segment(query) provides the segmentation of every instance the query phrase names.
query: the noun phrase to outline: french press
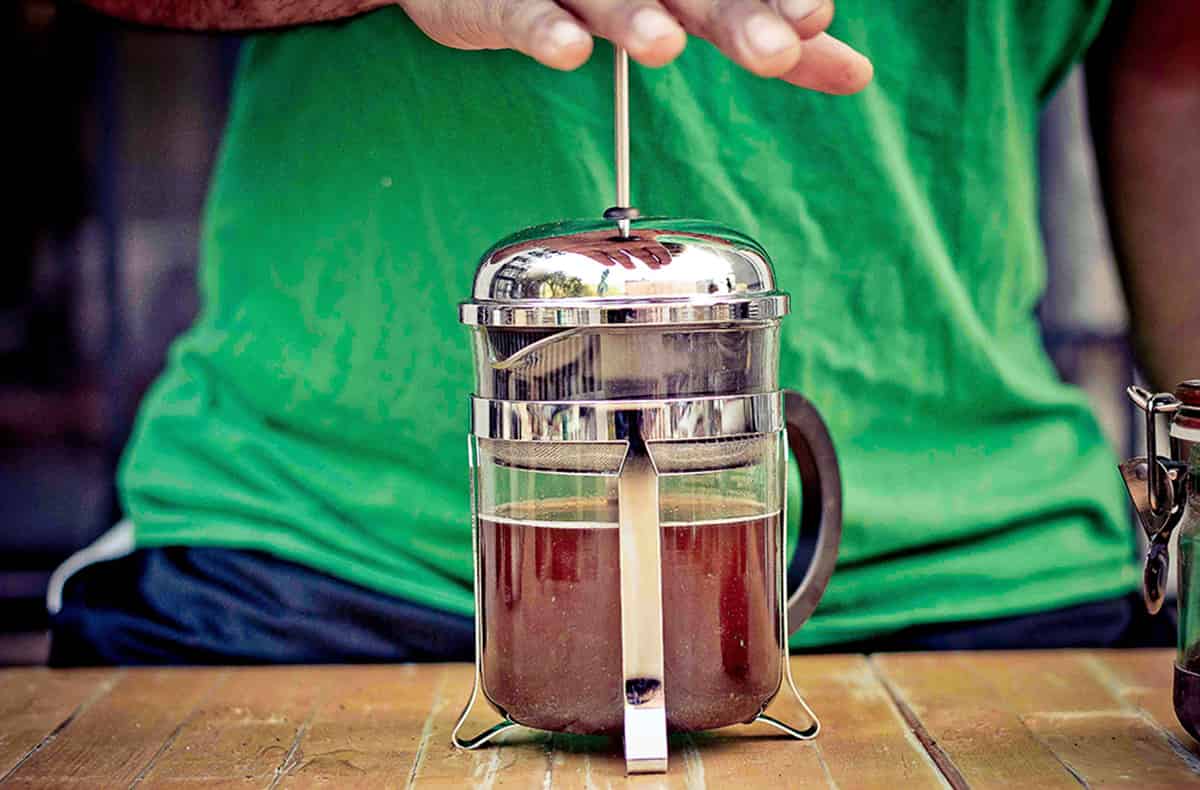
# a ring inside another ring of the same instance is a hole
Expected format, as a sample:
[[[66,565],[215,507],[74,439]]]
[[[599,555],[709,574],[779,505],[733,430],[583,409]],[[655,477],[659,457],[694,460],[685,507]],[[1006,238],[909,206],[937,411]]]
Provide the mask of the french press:
[[[1127,390],[1132,401],[1144,413],[1147,454],[1122,463],[1120,469],[1139,522],[1149,541],[1143,576],[1143,598],[1151,614],[1158,612],[1165,596],[1169,564],[1169,543],[1173,532],[1178,534],[1178,651],[1174,669],[1173,698],[1177,718],[1191,736],[1200,741],[1200,583],[1197,550],[1200,546],[1200,379],[1181,383],[1173,393],[1152,393],[1136,385]],[[1169,455],[1158,455],[1159,416],[1167,418]]]
[[[456,746],[475,749],[516,724],[557,732],[623,735],[627,771],[635,773],[666,771],[668,731],[696,731],[761,720],[801,740],[816,736],[820,723],[800,698],[810,722],[788,724],[766,710],[785,682],[799,699],[787,662],[787,636],[811,615],[834,569],[841,529],[841,483],[833,444],[818,412],[804,397],[778,388],[779,325],[789,308],[765,251],[752,239],[715,223],[677,219],[641,219],[628,202],[626,58],[618,49],[616,62],[618,206],[600,218],[530,228],[496,244],[477,265],[472,299],[460,306],[460,319],[471,329],[475,366],[470,435],[476,623],[475,684],[452,735]],[[799,462],[802,480],[801,533],[816,536],[812,562],[797,589],[788,595],[786,479],[789,447]],[[462,733],[472,707],[486,702],[497,721],[473,736]]]

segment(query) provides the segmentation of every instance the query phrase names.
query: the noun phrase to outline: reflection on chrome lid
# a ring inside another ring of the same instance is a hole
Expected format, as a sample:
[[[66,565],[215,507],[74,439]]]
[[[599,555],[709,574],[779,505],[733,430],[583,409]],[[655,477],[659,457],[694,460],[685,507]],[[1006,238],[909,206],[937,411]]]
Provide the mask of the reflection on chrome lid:
[[[460,306],[462,322],[477,325],[561,327],[613,324],[663,324],[759,321],[776,319],[788,313],[787,296],[778,291],[769,257],[759,244],[743,234],[706,221],[650,218],[633,221],[630,238],[621,238],[610,222],[602,220],[562,222],[530,228],[501,241],[485,254],[475,274],[473,300]]]

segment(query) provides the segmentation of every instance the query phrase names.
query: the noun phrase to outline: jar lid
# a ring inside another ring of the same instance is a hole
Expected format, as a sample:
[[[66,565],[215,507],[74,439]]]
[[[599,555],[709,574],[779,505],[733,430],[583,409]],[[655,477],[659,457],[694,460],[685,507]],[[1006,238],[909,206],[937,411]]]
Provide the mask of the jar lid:
[[[1200,408],[1200,380],[1189,380],[1180,383],[1177,387],[1174,394],[1176,398],[1186,406]]]
[[[472,300],[460,305],[460,320],[469,325],[540,328],[610,325],[661,325],[756,322],[777,319],[788,313],[788,296],[777,289],[768,254],[753,239],[726,227],[706,221],[663,218],[633,219],[628,237],[622,237],[610,220],[567,221],[529,228],[500,241],[483,256],[475,274]]]

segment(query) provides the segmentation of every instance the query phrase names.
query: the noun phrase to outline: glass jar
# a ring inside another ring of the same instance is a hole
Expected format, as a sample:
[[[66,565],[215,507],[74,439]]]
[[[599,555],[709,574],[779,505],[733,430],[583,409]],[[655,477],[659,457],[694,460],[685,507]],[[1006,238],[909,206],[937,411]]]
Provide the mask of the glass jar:
[[[1200,379],[1181,383],[1173,395],[1164,393],[1152,394],[1136,386],[1129,389],[1130,397],[1146,416],[1146,440],[1150,455],[1130,459],[1120,467],[1140,523],[1149,541],[1143,580],[1144,599],[1151,614],[1158,611],[1164,598],[1169,559],[1169,542],[1173,533],[1177,536],[1178,573],[1177,577],[1178,649],[1174,668],[1173,701],[1178,721],[1192,737],[1200,741],[1200,577],[1200,483]],[[1167,417],[1169,456],[1159,456],[1158,423],[1161,416]]]
[[[1200,582],[1197,552],[1200,548],[1200,442],[1200,382],[1188,382],[1176,389],[1176,397],[1183,404],[1171,424],[1170,435],[1180,459],[1186,466],[1184,473],[1185,504],[1178,528],[1178,654],[1175,669],[1173,698],[1177,717],[1187,732],[1200,741]]]

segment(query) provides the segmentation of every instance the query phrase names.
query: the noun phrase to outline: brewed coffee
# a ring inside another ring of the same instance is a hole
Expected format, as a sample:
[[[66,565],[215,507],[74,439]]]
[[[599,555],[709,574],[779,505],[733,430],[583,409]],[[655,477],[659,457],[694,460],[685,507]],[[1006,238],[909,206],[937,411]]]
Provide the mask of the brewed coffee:
[[[513,720],[533,728],[587,734],[622,732],[620,575],[618,525],[611,507],[603,501],[562,500],[535,504],[540,520],[528,520],[534,505],[507,506],[498,516],[479,516],[479,531],[484,617],[482,656],[485,694]],[[663,632],[665,651],[665,686],[669,728],[682,731],[704,730],[752,720],[777,692],[782,676],[778,588],[779,513],[746,518],[746,502],[724,499],[664,499],[662,504]],[[668,520],[679,513],[704,515],[687,521]]]
[[[1200,741],[1200,671],[1200,660],[1193,659],[1190,663],[1190,668],[1181,667],[1178,663],[1174,667],[1173,692],[1173,702],[1176,715],[1180,723],[1193,739]]]

